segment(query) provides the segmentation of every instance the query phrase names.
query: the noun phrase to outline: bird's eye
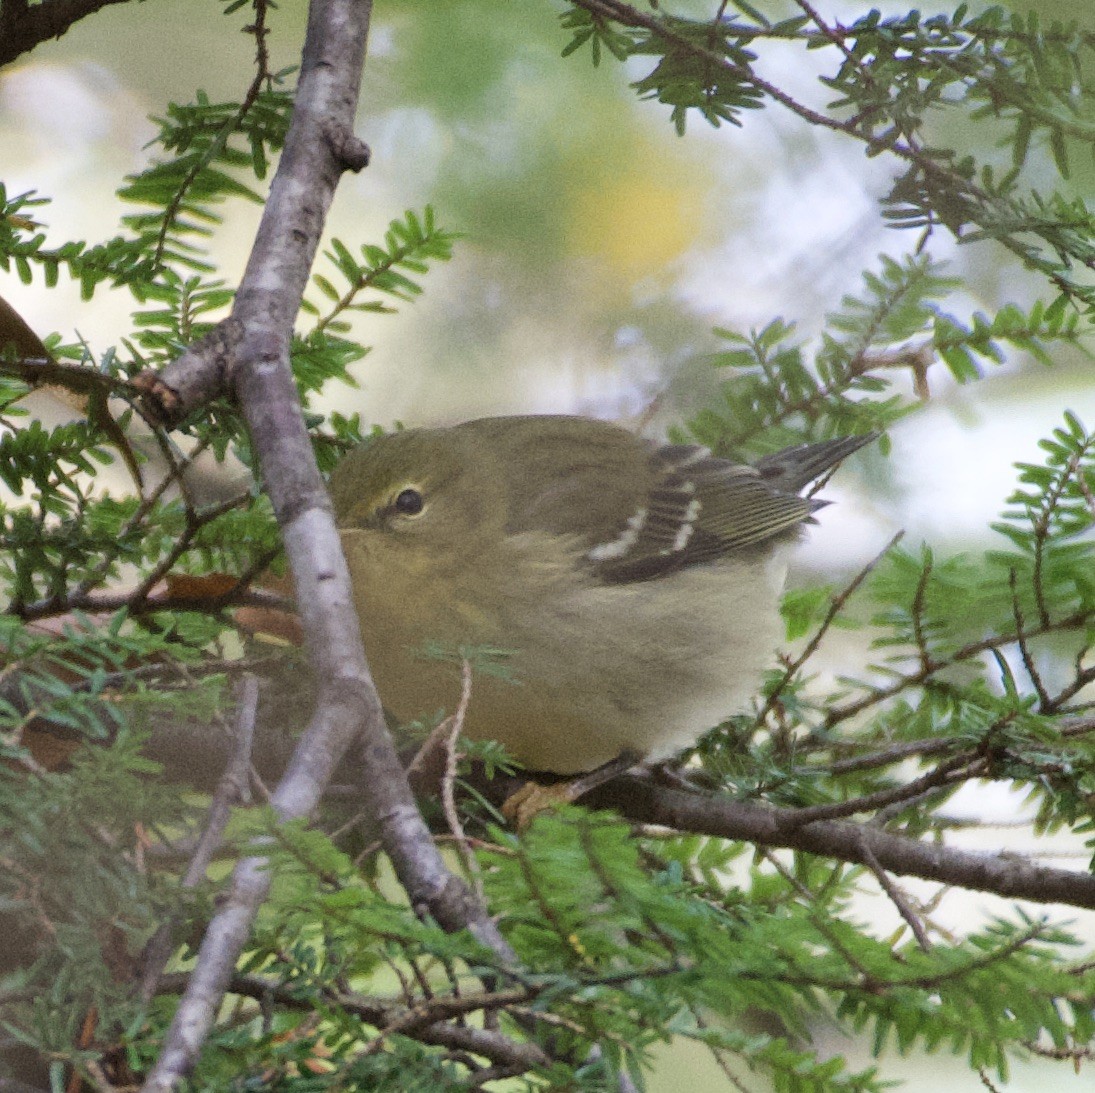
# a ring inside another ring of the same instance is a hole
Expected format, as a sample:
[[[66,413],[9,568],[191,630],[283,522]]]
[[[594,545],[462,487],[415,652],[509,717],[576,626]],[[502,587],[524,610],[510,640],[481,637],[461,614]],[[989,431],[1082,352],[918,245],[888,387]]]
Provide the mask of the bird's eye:
[[[394,500],[394,509],[401,514],[411,516],[419,514],[423,510],[424,502],[421,492],[412,488],[408,488],[401,491]]]

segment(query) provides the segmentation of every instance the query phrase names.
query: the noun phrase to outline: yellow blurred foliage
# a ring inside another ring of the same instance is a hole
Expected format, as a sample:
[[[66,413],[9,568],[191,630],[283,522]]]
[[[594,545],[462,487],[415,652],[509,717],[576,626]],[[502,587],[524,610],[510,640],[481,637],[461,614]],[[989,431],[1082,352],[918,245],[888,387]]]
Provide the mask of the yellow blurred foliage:
[[[592,172],[586,164],[580,180],[567,186],[566,205],[568,216],[566,250],[572,257],[597,257],[604,267],[626,284],[660,274],[692,246],[702,231],[702,206],[711,180],[682,170],[685,164],[669,161],[655,141],[630,144],[625,164],[603,155]]]

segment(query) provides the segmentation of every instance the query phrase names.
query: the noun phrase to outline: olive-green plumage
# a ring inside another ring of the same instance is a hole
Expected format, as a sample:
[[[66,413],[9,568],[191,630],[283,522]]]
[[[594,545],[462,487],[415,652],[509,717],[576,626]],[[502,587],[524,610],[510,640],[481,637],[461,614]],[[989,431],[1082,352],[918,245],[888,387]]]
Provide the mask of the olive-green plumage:
[[[656,759],[686,746],[749,698],[778,641],[778,597],[783,577],[773,549],[790,538],[820,504],[796,495],[804,485],[871,438],[856,437],[788,450],[748,467],[711,457],[703,448],[650,445],[620,427],[583,418],[531,416],[484,419],[445,429],[412,430],[385,436],[350,453],[331,477],[331,491],[348,558],[369,659],[384,703],[401,719],[456,706],[460,684],[450,665],[422,656],[428,644],[512,649],[514,683],[481,675],[474,679],[465,730],[468,736],[500,740],[527,767],[564,773],[588,770],[629,749]]]

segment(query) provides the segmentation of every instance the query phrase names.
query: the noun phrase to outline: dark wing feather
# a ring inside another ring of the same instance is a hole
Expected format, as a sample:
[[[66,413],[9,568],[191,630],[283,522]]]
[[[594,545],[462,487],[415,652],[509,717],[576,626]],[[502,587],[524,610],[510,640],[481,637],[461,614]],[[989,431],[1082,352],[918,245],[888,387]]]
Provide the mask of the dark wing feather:
[[[787,538],[824,503],[797,496],[802,487],[874,437],[854,437],[791,448],[761,459],[755,467],[715,458],[702,446],[650,444],[615,425],[564,416],[484,419],[455,427],[489,441],[490,450],[510,468],[521,467],[507,503],[509,533],[542,530],[573,538],[584,547],[589,570],[603,581],[616,583],[654,579],[687,566],[701,564]]]
[[[786,538],[825,503],[798,496],[798,490],[874,437],[853,437],[811,445],[803,445],[766,457],[752,467],[713,457],[706,449],[692,446],[663,446],[650,453],[652,479],[645,504],[632,513],[614,538],[597,544],[589,551],[588,558],[603,581],[620,582],[652,579],[691,565],[700,564]]]
[[[838,438],[814,444],[808,444],[791,447],[761,458],[754,466],[763,478],[782,492],[798,493],[808,484],[851,454],[877,439],[880,434],[872,432],[868,434]]]

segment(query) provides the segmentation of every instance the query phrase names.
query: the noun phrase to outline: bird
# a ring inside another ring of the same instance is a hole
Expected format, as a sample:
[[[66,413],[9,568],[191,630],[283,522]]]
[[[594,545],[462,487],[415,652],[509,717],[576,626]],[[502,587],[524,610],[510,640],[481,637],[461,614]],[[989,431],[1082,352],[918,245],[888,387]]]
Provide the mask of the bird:
[[[782,636],[779,603],[786,575],[786,549],[826,502],[800,495],[807,485],[877,437],[874,433],[793,446],[746,465],[715,456],[702,445],[653,443],[614,423],[565,414],[482,418],[447,427],[408,429],[372,438],[346,455],[328,482],[370,667],[384,706],[401,722],[457,705],[461,695],[460,671],[427,650],[483,648],[507,651],[511,678],[481,673],[472,684],[461,731],[472,740],[496,740],[526,770],[565,777],[553,787],[526,786],[525,799],[507,801],[506,812],[523,826],[535,812],[578,797],[623,770],[675,756],[750,702]]]

